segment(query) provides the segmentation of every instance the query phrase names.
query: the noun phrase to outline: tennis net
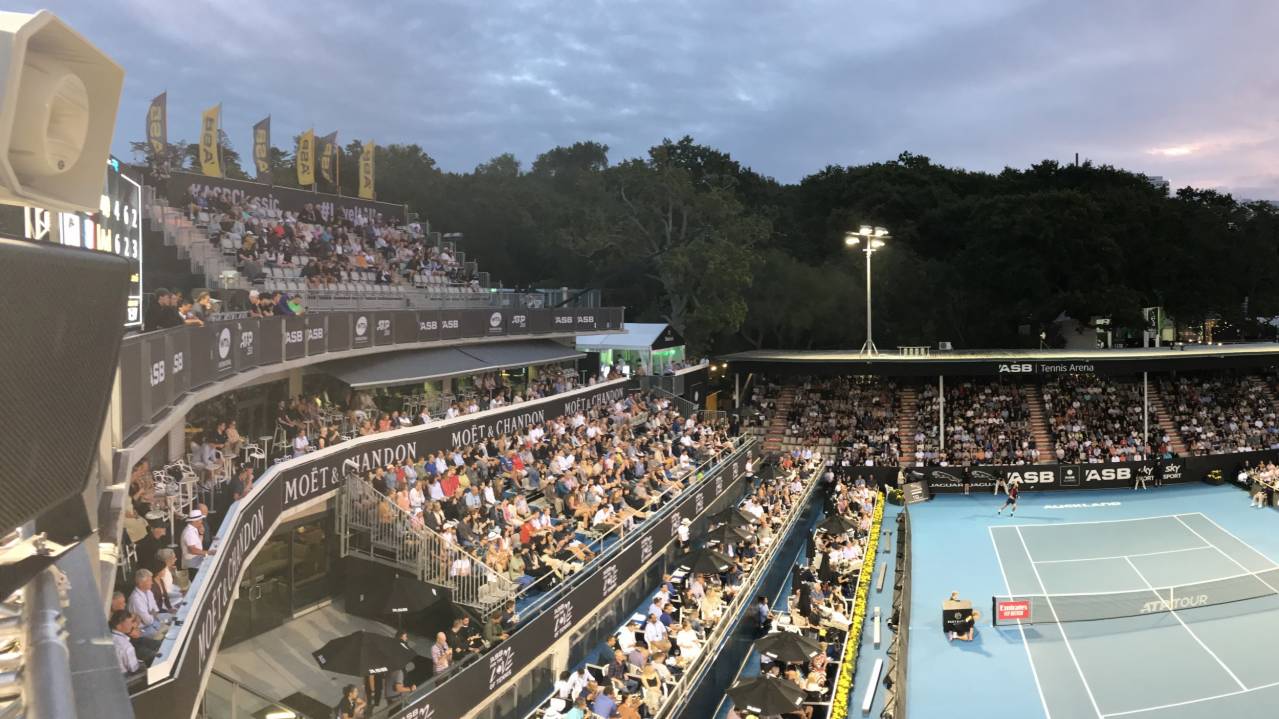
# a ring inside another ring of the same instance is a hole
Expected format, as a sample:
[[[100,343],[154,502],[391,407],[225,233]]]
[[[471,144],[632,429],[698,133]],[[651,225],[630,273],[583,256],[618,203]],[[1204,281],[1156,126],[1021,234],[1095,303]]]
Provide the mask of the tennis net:
[[[993,623],[997,625],[1087,621],[1146,615],[1224,604],[1279,594],[1279,566],[1262,572],[1241,574],[1207,581],[1177,586],[1104,593],[1006,595],[993,597],[992,610]]]

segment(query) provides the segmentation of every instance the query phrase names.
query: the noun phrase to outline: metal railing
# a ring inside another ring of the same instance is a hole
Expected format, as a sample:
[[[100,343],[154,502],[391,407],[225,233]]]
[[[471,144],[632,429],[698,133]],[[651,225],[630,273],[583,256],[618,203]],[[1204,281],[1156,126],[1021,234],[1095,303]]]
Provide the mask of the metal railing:
[[[360,477],[347,477],[339,494],[337,509],[341,557],[355,554],[386,565],[411,571],[421,580],[451,588],[453,601],[475,607],[485,614],[499,607],[515,595],[516,584],[466,550],[430,529],[415,522],[411,515]]]
[[[718,657],[728,635],[740,626],[738,619],[756,598],[755,590],[779,552],[787,537],[797,524],[819,483],[822,467],[818,466],[808,477],[805,491],[792,508],[783,526],[776,531],[774,541],[755,561],[755,570],[742,588],[722,613],[720,621],[707,636],[698,655],[669,692],[669,696],[676,697],[677,701],[668,703],[659,709],[652,719],[667,719],[680,714],[693,695],[693,690],[703,679]]]
[[[205,692],[195,715],[197,719],[254,719],[261,716],[301,716],[296,713],[291,713],[278,701],[270,699],[214,669],[210,674]]]

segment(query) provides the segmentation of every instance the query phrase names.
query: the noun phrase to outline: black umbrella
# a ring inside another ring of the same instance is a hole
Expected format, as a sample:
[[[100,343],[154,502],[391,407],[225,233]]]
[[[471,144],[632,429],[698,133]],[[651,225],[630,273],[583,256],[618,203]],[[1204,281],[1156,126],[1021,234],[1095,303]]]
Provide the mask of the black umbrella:
[[[729,526],[745,528],[754,526],[758,523],[755,517],[735,507],[731,507],[709,516],[707,520],[709,526],[713,526],[721,524],[728,524]]]
[[[763,654],[776,661],[787,663],[803,663],[822,652],[820,645],[815,641],[797,633],[786,631],[779,631],[770,634],[755,642],[755,648]]]
[[[359,676],[375,673],[382,673],[394,668],[402,668],[417,656],[414,651],[393,637],[361,630],[330,641],[317,651],[313,652],[313,656],[323,670],[335,673]]]
[[[732,565],[732,560],[722,553],[709,548],[704,548],[692,553],[686,557],[684,563],[690,568],[690,572],[707,574],[727,571]]]
[[[735,527],[731,524],[727,524],[707,533],[705,537],[707,540],[716,541],[722,545],[733,544],[750,539],[752,535],[743,528]]]
[[[383,605],[383,612],[400,615],[424,610],[442,599],[437,590],[411,577],[403,576],[396,576],[391,583],[386,600]]]
[[[848,532],[857,528],[857,523],[844,517],[843,515],[835,515],[826,519],[822,522],[818,524],[818,528],[832,534],[842,534]]]
[[[761,675],[753,678],[744,680],[727,690],[728,695],[739,709],[738,714],[750,713],[762,716],[787,714],[796,711],[805,699],[805,693],[802,688],[790,681],[765,675]]]

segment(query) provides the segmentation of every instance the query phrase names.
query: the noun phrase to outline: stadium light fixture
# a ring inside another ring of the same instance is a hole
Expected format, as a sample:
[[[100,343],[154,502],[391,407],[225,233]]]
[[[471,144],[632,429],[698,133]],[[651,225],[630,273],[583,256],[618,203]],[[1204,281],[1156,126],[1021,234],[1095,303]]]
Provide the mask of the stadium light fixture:
[[[872,355],[879,354],[872,337],[872,303],[871,298],[872,276],[872,269],[871,256],[875,251],[884,247],[887,239],[892,239],[889,231],[882,227],[866,225],[861,225],[858,231],[849,231],[845,233],[845,246],[850,247],[856,247],[865,243],[861,250],[866,256],[866,326],[867,338],[861,349],[862,354]]]

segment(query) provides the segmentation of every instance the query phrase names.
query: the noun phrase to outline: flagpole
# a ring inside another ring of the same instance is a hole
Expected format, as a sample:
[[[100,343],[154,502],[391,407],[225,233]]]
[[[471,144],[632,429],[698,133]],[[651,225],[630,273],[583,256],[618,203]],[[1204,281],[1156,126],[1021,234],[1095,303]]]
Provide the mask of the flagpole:
[[[222,103],[218,103],[218,126],[215,137],[219,151],[219,169],[221,178],[226,178],[226,168],[224,160],[223,149],[220,136],[222,131],[221,124],[221,115]]]
[[[342,195],[342,190],[340,182],[340,169],[341,149],[335,140],[334,144],[335,152],[335,173],[337,194],[340,198]]]

